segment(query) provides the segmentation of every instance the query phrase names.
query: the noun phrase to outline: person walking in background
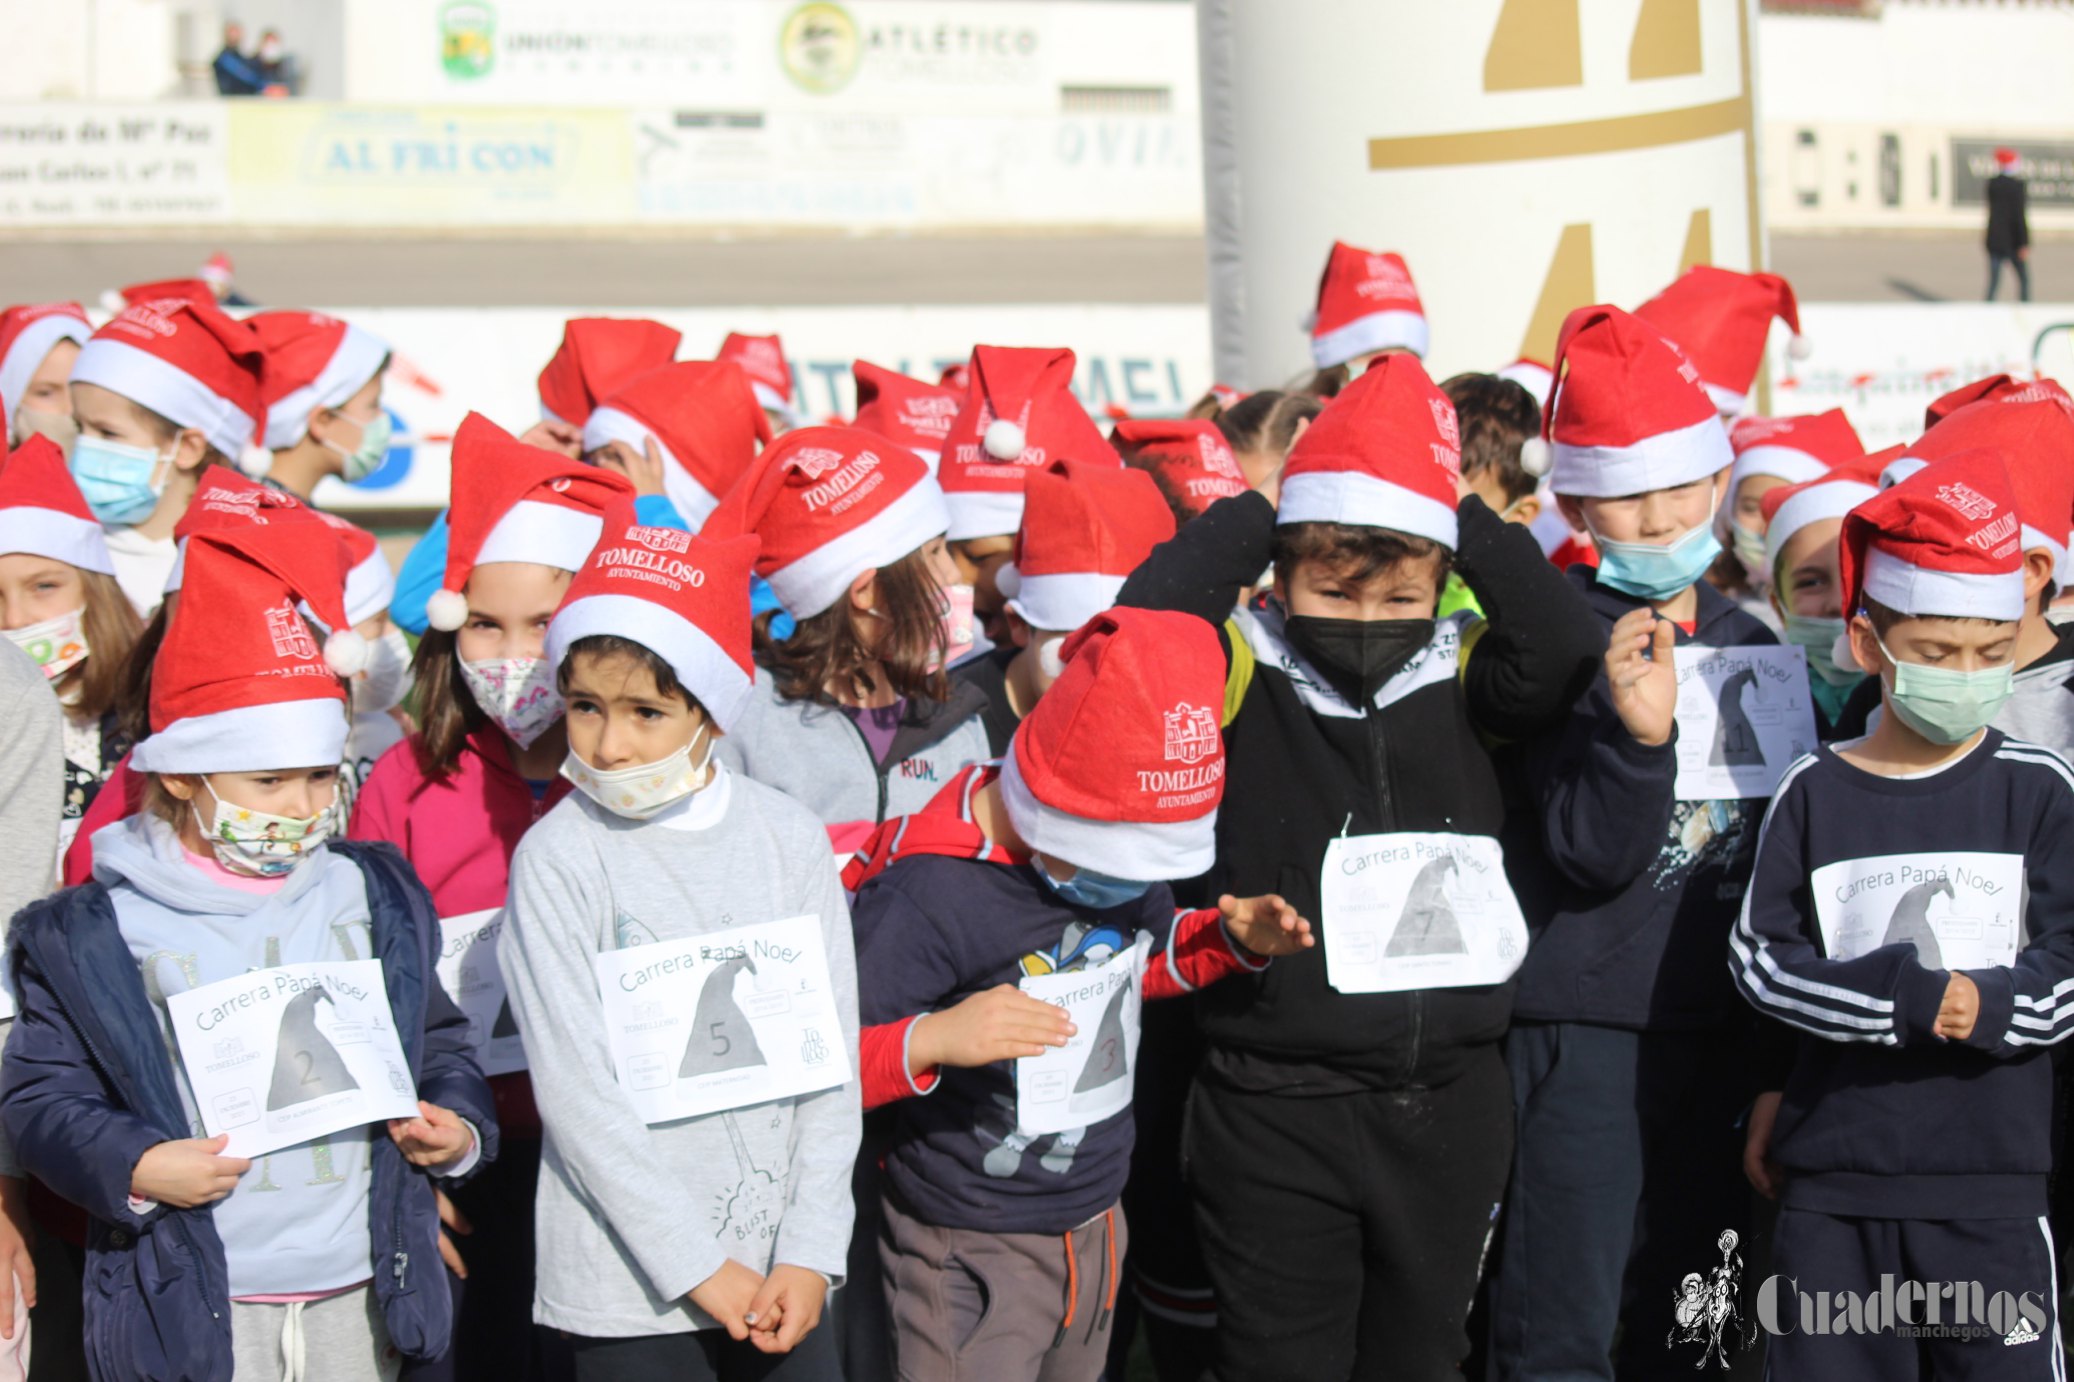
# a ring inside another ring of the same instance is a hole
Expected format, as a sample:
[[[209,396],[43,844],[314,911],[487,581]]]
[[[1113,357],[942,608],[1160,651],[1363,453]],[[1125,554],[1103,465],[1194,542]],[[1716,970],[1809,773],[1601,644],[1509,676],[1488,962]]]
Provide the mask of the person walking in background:
[[[2026,214],[2026,182],[2016,175],[2018,156],[2015,150],[2003,146],[1994,152],[1999,172],[1986,183],[1988,217],[1985,244],[1989,260],[1989,277],[1985,300],[1994,301],[2005,261],[2013,268],[2021,301],[2028,302],[2031,296],[2028,263],[2029,237]]]
[[[252,58],[243,52],[244,32],[241,24],[231,20],[224,25],[222,47],[211,63],[219,96],[249,96],[258,94],[266,84],[266,79]]]

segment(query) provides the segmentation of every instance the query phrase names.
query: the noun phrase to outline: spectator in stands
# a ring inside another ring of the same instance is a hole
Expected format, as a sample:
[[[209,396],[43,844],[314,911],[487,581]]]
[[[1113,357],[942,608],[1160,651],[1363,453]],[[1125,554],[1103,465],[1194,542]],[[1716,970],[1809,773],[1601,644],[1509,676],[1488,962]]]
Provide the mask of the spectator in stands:
[[[212,62],[212,68],[219,94],[223,96],[249,96],[258,94],[267,83],[258,65],[243,52],[244,32],[240,23],[228,20],[224,26],[222,47]]]
[[[1994,151],[1999,172],[1986,183],[1988,218],[1985,243],[1990,267],[1986,297],[1990,302],[1995,299],[2004,261],[2014,269],[2020,300],[2028,302],[2031,296],[2027,262],[2029,241],[2026,213],[2026,183],[2015,174],[2019,154],[2005,146]]]
[[[269,28],[262,32],[257,50],[255,63],[263,79],[267,95],[292,96],[300,94],[301,78],[299,62],[296,56],[286,52],[284,41],[277,29]]]

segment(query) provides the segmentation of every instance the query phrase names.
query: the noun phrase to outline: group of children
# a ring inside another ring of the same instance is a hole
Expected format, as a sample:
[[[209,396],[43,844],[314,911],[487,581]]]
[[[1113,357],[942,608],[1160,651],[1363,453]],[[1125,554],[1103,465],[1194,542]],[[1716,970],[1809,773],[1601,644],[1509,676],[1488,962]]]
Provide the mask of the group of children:
[[[1162,1379],[1557,1378],[1669,1376],[1746,1346],[1760,1316],[1777,1378],[2063,1375],[2049,1187],[2056,1149],[2051,1047],[2074,1025],[2074,884],[2050,842],[2074,823],[2074,647],[2049,618],[2074,531],[2074,402],[2048,381],[1983,380],[1937,402],[1917,443],[1868,457],[1844,417],[1744,418],[1773,317],[1799,328],[1781,279],[1696,267],[1648,304],[1571,312],[1549,364],[1430,380],[1425,315],[1401,258],[1334,245],[1301,388],[1209,395],[1190,417],[1096,423],[1072,394],[1072,351],[984,345],[935,383],[858,362],[856,416],[800,426],[777,341],[735,336],[704,362],[656,322],[578,319],[539,378],[542,417],[518,435],[472,413],[453,436],[451,503],[394,577],[370,535],[314,506],[320,481],[368,475],[388,448],[382,341],[310,312],[228,316],[198,284],[145,284],[99,329],[68,303],[0,315],[0,625],[6,818],[15,838],[0,1120],[0,1337],[40,1378],[764,1378],[782,1382],[1120,1379],[1137,1329]],[[1929,1317],[1834,1323],[1829,1300],[1880,1294],[1884,1277],[1928,1284]],[[1780,1201],[1765,1304],[1739,1273],[1754,1191]]]

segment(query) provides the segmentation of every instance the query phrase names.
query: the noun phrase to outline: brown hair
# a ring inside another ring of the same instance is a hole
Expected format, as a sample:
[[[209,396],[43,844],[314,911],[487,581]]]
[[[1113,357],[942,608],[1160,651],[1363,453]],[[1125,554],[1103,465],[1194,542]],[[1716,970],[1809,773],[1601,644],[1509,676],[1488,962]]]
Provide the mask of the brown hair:
[[[691,710],[704,710],[697,699],[683,686],[671,664],[647,646],[635,640],[615,635],[599,634],[579,638],[571,644],[556,671],[557,690],[567,697],[570,663],[579,655],[602,660],[630,658],[650,673],[660,696],[678,698]]]
[[[869,648],[857,635],[847,594],[828,609],[798,622],[792,636],[781,642],[769,638],[769,617],[756,621],[757,654],[771,672],[778,694],[785,699],[836,703],[826,688],[832,684],[848,686],[856,696],[868,697],[878,690],[868,670],[875,661],[883,666],[894,693],[910,699],[947,700],[951,691],[943,664],[949,653],[942,623],[943,593],[920,548],[877,571],[878,641]]]
[[[1539,481],[1520,466],[1522,443],[1540,430],[1541,412],[1531,393],[1519,383],[1490,374],[1466,373],[1451,377],[1439,386],[1455,406],[1459,430],[1462,474],[1465,479],[1492,474],[1509,504],[1533,494]]]
[[[1293,391],[1299,394],[1321,400],[1331,400],[1350,383],[1353,376],[1350,365],[1343,363],[1318,369],[1303,384]]]
[[[161,647],[169,618],[169,600],[163,600],[135,637],[126,657],[121,662],[113,701],[118,713],[118,725],[122,734],[132,742],[140,742],[150,734],[149,705],[154,664]]]
[[[1861,594],[1860,604],[1876,632],[1883,638],[1899,623],[1912,618],[1932,619],[1955,624],[1992,626],[2018,623],[2013,620],[1998,620],[1977,616],[1960,616],[1906,615]]]
[[[166,774],[151,773],[146,775],[142,806],[145,813],[157,816],[177,829],[180,821],[180,812],[191,804],[175,796],[165,785]]]
[[[81,667],[78,699],[71,709],[83,718],[97,721],[111,709],[123,705],[121,698],[128,680],[131,655],[141,632],[141,622],[115,577],[100,572],[81,570],[84,598],[83,631],[89,653]]]
[[[1380,527],[1321,522],[1306,522],[1277,526],[1273,543],[1273,567],[1278,578],[1286,582],[1297,565],[1310,561],[1325,564],[1339,577],[1359,583],[1405,562],[1432,562],[1436,589],[1443,584],[1451,568],[1451,553],[1440,544],[1426,538]]]
[[[1293,444],[1300,424],[1318,416],[1324,407],[1317,397],[1304,394],[1269,390],[1250,395],[1215,418],[1218,428],[1235,452],[1270,452],[1284,457]]]
[[[442,780],[451,774],[469,734],[492,722],[474,699],[461,674],[454,632],[428,628],[418,643],[412,661],[419,730],[414,746],[420,770],[431,780]]]

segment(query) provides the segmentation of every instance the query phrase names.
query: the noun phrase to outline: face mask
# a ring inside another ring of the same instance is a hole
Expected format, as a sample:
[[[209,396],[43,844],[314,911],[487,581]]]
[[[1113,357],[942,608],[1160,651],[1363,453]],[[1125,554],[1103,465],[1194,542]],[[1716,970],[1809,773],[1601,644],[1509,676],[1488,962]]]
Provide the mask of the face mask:
[[[368,665],[363,672],[349,683],[353,714],[383,714],[401,703],[412,688],[411,649],[402,631],[393,628],[370,644]]]
[[[340,455],[344,460],[342,479],[347,483],[355,483],[364,479],[380,466],[388,452],[392,436],[391,422],[386,412],[382,412],[369,422],[360,422],[351,418],[344,419],[360,428],[361,436],[360,444],[350,452],[328,439],[320,439],[320,444]]]
[[[523,750],[528,748],[564,714],[564,703],[554,683],[554,674],[543,658],[515,658],[461,662],[465,682],[480,708]]]
[[[39,665],[47,680],[55,680],[84,660],[90,651],[82,629],[83,607],[25,627],[5,631],[6,636]]]
[[[95,518],[107,526],[127,526],[142,521],[156,508],[171,471],[172,447],[164,453],[90,436],[79,437],[70,460],[70,470]]]
[[[1753,587],[1761,589],[1769,585],[1770,571],[1766,539],[1762,534],[1756,534],[1736,523],[1730,523],[1731,549],[1743,566]]]
[[[1033,856],[1032,862],[1043,880],[1060,899],[1068,903],[1094,910],[1102,910],[1122,905],[1142,897],[1151,888],[1151,883],[1116,878],[1081,867],[1070,880],[1061,881],[1052,877],[1040,858]]]
[[[1846,630],[1848,621],[1839,617],[1802,616],[1788,613],[1784,617],[1784,631],[1787,642],[1803,648],[1810,669],[1827,684],[1839,687],[1855,686],[1866,675],[1859,669],[1838,667],[1834,655],[1836,643]]]
[[[339,801],[335,792],[331,803],[313,817],[302,819],[273,815],[226,802],[210,788],[215,804],[212,821],[203,821],[197,803],[189,803],[220,864],[233,872],[258,877],[280,877],[292,871],[335,831]]]
[[[707,734],[707,725],[702,724],[689,743],[658,762],[614,770],[594,769],[582,760],[572,748],[561,768],[561,775],[603,808],[627,819],[644,820],[701,789],[707,782],[712,753],[710,742],[696,767],[690,761],[691,752]]]
[[[1984,728],[2012,695],[2014,663],[1965,672],[1899,661],[1881,640],[1875,640],[1893,667],[1893,677],[1885,686],[1892,709],[1907,726],[1935,744],[1954,745],[1961,744]]]
[[[944,606],[940,619],[946,647],[945,657],[948,662],[956,662],[970,650],[974,642],[974,588],[967,583],[942,587]]]
[[[33,436],[42,436],[52,441],[69,459],[78,436],[77,424],[69,414],[25,408],[16,411],[14,422],[14,443],[19,446]]]
[[[1667,600],[1696,583],[1722,551],[1710,525],[1703,524],[1692,529],[1667,546],[1612,541],[1593,534],[1602,557],[1597,578],[1607,586],[1647,601]]]
[[[1383,685],[1432,640],[1437,622],[1432,618],[1365,620],[1292,615],[1285,619],[1285,632],[1292,646],[1332,682],[1334,688],[1355,705],[1369,704]]]

